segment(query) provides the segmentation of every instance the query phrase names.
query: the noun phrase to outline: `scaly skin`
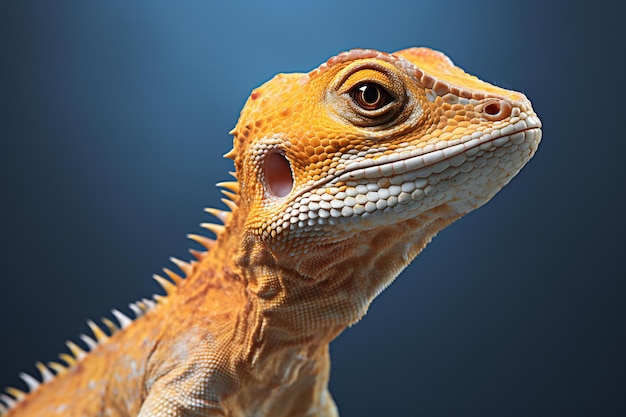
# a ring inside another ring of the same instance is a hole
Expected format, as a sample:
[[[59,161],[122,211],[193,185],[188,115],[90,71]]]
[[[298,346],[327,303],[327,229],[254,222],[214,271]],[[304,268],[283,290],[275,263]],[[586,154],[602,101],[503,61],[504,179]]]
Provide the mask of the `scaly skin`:
[[[97,343],[87,355],[72,345],[73,357],[64,355],[67,366],[49,365],[61,374],[52,378],[48,369],[40,365],[44,381],[38,388],[32,378],[23,376],[32,387],[28,396],[10,388],[0,399],[11,406],[6,417],[53,416],[337,416],[337,411],[327,388],[329,376],[328,343],[363,316],[372,300],[413,260],[439,230],[491,199],[534,154],[541,136],[540,123],[524,95],[489,85],[455,67],[445,55],[425,48],[416,48],[389,54],[368,50],[356,50],[341,54],[307,74],[280,74],[251,93],[234,131],[234,149],[226,156],[234,160],[237,182],[221,184],[231,192],[230,212],[211,210],[225,225],[205,225],[218,236],[216,241],[192,235],[209,249],[190,264],[176,261],[186,275],[186,280],[167,270],[175,285],[157,276],[168,294],[153,306],[147,300],[132,307],[142,315],[131,323],[115,311],[122,328],[109,337],[93,324]]]

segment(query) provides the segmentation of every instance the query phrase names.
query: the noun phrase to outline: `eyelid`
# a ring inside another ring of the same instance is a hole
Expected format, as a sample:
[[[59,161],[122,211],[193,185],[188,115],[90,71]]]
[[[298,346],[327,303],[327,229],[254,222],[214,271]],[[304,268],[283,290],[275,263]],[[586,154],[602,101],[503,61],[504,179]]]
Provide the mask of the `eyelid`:
[[[338,90],[336,91],[340,94],[348,93],[358,86],[363,84],[372,83],[380,85],[383,88],[393,97],[395,97],[393,84],[387,74],[375,69],[367,68],[367,67],[351,73],[342,81]]]

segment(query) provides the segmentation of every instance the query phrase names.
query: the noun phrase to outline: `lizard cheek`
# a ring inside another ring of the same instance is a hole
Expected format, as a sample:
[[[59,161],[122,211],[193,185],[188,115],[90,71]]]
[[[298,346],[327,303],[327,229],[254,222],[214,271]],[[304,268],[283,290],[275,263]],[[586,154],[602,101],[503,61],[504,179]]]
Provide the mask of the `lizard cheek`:
[[[286,157],[281,153],[277,151],[271,151],[267,153],[264,164],[264,170],[265,182],[269,192],[272,195],[279,198],[283,198],[289,194],[293,188],[294,184],[293,175],[290,164]]]

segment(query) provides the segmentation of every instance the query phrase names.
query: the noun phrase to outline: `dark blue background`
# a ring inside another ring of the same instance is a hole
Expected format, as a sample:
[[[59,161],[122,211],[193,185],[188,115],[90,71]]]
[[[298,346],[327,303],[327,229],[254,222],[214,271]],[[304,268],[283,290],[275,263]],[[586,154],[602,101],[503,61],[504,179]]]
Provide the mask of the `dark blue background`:
[[[496,1],[359,1],[257,2],[141,2],[113,1],[1,2],[0,9],[0,159],[1,186],[0,385],[23,386],[17,375],[20,370],[35,374],[33,362],[53,360],[67,339],[77,340],[87,318],[97,319],[161,289],[149,278],[173,255],[188,260],[186,232],[200,233],[199,222],[210,220],[201,208],[221,205],[214,183],[228,179],[231,162],[220,157],[232,147],[229,134],[250,91],[278,72],[308,71],[336,53],[358,46],[390,51],[423,44],[446,52],[458,65],[485,80],[528,94],[544,124],[544,139],[534,160],[492,202],[441,233],[422,255],[373,304],[367,317],[332,343],[333,366],[331,388],[343,417],[392,415],[485,416],[626,415],[624,240],[625,220],[623,68],[624,42],[620,13],[598,7],[600,2]]]

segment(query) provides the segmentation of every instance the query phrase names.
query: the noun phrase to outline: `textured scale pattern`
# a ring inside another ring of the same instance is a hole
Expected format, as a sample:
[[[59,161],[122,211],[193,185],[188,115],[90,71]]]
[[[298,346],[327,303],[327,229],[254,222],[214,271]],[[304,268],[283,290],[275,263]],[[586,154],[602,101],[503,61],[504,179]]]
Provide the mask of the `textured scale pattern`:
[[[0,413],[4,416],[155,416],[334,416],[339,415],[327,387],[330,371],[328,343],[364,315],[373,299],[417,256],[439,230],[490,200],[532,157],[541,138],[541,123],[523,94],[490,85],[456,67],[444,54],[425,48],[413,48],[391,54],[370,50],[355,50],[339,54],[307,74],[279,74],[252,92],[234,130],[234,148],[225,156],[234,160],[236,182],[220,182],[229,211],[207,208],[222,224],[201,224],[216,238],[188,235],[208,251],[191,251],[196,259],[188,263],[172,257],[182,276],[165,267],[165,277],[154,275],[167,294],[131,304],[134,320],[113,309],[114,320],[102,319],[107,331],[89,320],[88,324],[94,336],[80,335],[86,351],[74,342],[66,343],[71,354],[60,354],[63,363],[37,364],[41,381],[27,374],[20,375],[30,392],[9,388],[0,397]]]

